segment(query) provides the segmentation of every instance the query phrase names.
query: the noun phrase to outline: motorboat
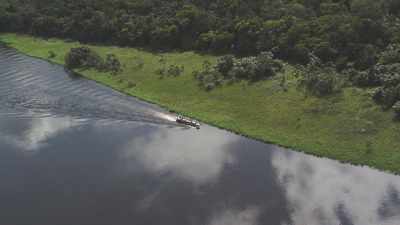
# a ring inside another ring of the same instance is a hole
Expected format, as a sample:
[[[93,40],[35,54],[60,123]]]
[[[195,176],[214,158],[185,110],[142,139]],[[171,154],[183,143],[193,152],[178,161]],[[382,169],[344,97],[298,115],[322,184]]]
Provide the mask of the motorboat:
[[[180,124],[182,124],[193,127],[197,129],[200,129],[200,123],[198,121],[190,119],[191,118],[187,118],[181,115],[178,115],[176,118],[176,122]]]

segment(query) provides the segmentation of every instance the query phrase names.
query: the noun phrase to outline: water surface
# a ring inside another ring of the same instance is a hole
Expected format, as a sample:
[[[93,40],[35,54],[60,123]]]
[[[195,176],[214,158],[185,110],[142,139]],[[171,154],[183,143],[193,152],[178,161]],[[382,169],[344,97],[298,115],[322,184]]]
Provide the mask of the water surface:
[[[400,177],[367,168],[342,164],[335,161],[313,157],[258,142],[207,126],[198,131],[177,126],[170,120],[171,115],[156,107],[118,93],[90,81],[68,74],[62,67],[22,55],[6,48],[0,49],[0,224],[15,225],[132,225],[266,225],[400,225]]]

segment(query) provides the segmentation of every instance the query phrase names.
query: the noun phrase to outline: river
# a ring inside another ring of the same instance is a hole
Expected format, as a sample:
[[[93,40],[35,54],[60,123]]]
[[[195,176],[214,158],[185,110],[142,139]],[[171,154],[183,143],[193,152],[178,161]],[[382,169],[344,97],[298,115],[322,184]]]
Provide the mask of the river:
[[[174,124],[172,115],[157,107],[124,95],[98,84],[67,72],[60,66],[20,54],[11,49],[0,46],[0,224],[9,225],[181,225],[400,225],[400,177],[365,167],[352,166],[327,159],[310,156],[245,138],[204,124],[201,130],[190,129]]]

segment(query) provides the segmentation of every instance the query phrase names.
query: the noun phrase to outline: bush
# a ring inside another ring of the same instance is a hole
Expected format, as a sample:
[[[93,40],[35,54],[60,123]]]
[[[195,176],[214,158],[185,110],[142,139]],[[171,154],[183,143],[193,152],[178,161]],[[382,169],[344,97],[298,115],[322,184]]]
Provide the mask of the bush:
[[[283,71],[284,67],[282,62],[278,60],[274,60],[273,58],[273,54],[270,52],[263,52],[256,57],[257,64],[255,78],[257,79],[261,79],[271,77],[276,75],[276,73]]]
[[[375,71],[367,70],[365,71],[352,71],[354,72],[350,75],[350,79],[354,85],[361,87],[373,87],[380,86],[382,83],[382,81]]]
[[[312,55],[310,58],[310,62],[306,67],[301,67],[296,71],[299,78],[299,84],[298,82],[299,87],[304,89],[306,93],[309,93],[316,96],[324,96],[332,94],[336,92],[340,91],[342,86],[338,75],[334,67],[327,65],[322,64],[320,60],[316,57]]]
[[[400,46],[397,44],[392,44],[388,46],[385,51],[382,52],[379,57],[379,61],[380,63],[385,65],[389,64],[400,63]]]
[[[48,58],[52,59],[56,57],[57,56],[55,52],[50,50],[49,52],[48,50]]]
[[[107,60],[103,60],[96,52],[91,49],[87,47],[80,47],[76,48],[72,48],[67,54],[65,58],[65,63],[67,68],[71,69],[82,68],[93,68],[99,71],[106,72],[111,72],[112,74],[116,74],[122,71],[122,67],[120,62],[118,58],[113,54],[107,54],[106,59]]]
[[[103,65],[102,66],[102,70],[105,71],[113,73],[111,74],[116,74],[122,71],[121,64],[118,58],[113,54],[107,54],[106,59]]]
[[[382,81],[382,83],[383,85],[388,87],[391,86],[398,86],[396,85],[400,84],[400,73],[399,75],[400,67],[400,63],[395,63],[397,64],[385,65],[377,65],[375,71],[377,71],[378,75],[376,76],[380,76]]]
[[[224,76],[228,76],[229,72],[232,68],[234,64],[235,57],[232,55],[225,55],[227,56],[220,57],[217,62],[216,69]]]
[[[252,82],[254,82],[274,76],[279,72],[283,70],[283,64],[278,60],[273,59],[272,53],[266,52],[254,57],[236,58],[230,55],[224,56],[219,58],[216,65],[212,66],[208,61],[204,62],[202,70],[194,72],[195,79],[199,81],[200,86],[204,87],[209,90],[221,85],[226,82],[229,83],[236,81],[245,80]]]
[[[234,60],[234,63],[232,68],[230,72],[230,76],[235,78],[239,80],[246,80],[250,79],[255,76],[257,64],[256,59],[256,57],[247,57],[243,58]]]
[[[233,43],[234,38],[233,34],[227,32],[223,32],[209,31],[209,32],[201,34],[197,42],[197,48],[200,50],[204,50],[208,51],[219,52],[221,53],[230,51]]]
[[[217,67],[213,67],[209,61],[204,61],[203,63],[202,70],[200,71],[194,71],[193,74],[194,78],[198,81],[198,85],[208,91],[212,90],[218,86],[222,85],[224,78],[222,74],[215,68]]]
[[[283,64],[278,60],[274,60],[272,53],[268,52],[264,52],[255,57],[247,57],[239,59],[234,60],[232,69],[230,71],[230,76],[238,80],[248,80],[253,82],[265,79],[274,76],[279,72],[283,70]]]
[[[103,65],[103,61],[101,57],[95,52],[89,48],[87,47],[78,47],[76,48],[71,48],[71,49],[67,54],[65,58],[65,63],[67,68],[71,69],[80,68],[92,68],[101,69]]]
[[[398,119],[400,119],[400,101],[399,101],[392,107],[395,112],[397,120]]]
[[[380,82],[381,87],[378,88],[375,92],[373,98],[377,103],[382,105],[384,108],[389,109],[399,101],[400,101],[400,74],[397,72],[400,71],[400,63],[394,63],[396,64],[385,65],[379,64],[375,66],[372,70],[375,74],[375,76],[379,78],[381,83]]]
[[[169,76],[173,76],[176,77],[181,75],[184,71],[184,66],[180,65],[182,66],[174,65],[170,65],[168,69],[168,71],[167,71]]]
[[[400,101],[400,85],[399,85],[395,87],[381,87],[377,89],[376,90],[374,93],[373,98],[375,102],[381,105],[386,109],[388,109],[392,107],[396,104],[396,102]]]

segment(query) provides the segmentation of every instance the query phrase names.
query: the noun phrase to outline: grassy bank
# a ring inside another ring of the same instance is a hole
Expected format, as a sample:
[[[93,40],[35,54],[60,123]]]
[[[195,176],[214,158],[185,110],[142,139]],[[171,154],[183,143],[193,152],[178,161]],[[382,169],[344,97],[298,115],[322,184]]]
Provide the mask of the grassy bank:
[[[327,98],[320,99],[312,97],[305,97],[303,93],[296,89],[295,82],[289,78],[289,91],[285,91],[279,86],[280,77],[251,85],[244,83],[227,86],[207,92],[200,89],[191,75],[193,70],[200,68],[204,60],[215,61],[216,57],[200,55],[191,52],[162,54],[169,64],[176,64],[185,66],[184,74],[179,77],[169,77],[162,79],[154,72],[160,65],[159,61],[160,55],[130,48],[90,46],[103,56],[108,53],[116,54],[125,66],[123,73],[115,76],[90,70],[78,71],[84,76],[105,84],[123,92],[156,103],[174,111],[181,112],[209,123],[258,139],[303,151],[315,155],[327,157],[355,164],[367,165],[380,169],[400,173],[400,124],[392,121],[393,116],[392,112],[384,112],[372,102],[367,90],[352,88],[347,88],[340,94]],[[64,56],[71,47],[75,47],[80,44],[55,39],[47,40],[38,39],[31,37],[12,34],[2,34],[0,40],[26,54],[47,59],[60,64],[64,64]],[[139,57],[145,62],[143,69],[136,66]],[[49,51],[56,53],[56,58],[49,59]],[[286,76],[291,77],[291,68],[287,67]]]

